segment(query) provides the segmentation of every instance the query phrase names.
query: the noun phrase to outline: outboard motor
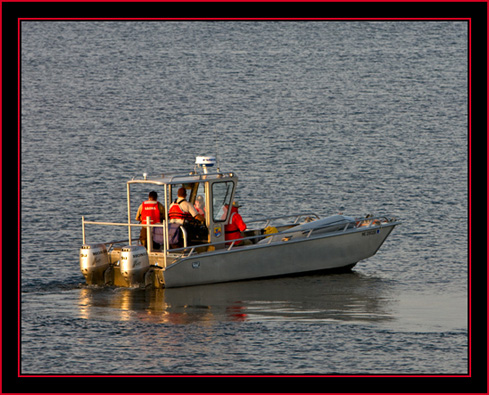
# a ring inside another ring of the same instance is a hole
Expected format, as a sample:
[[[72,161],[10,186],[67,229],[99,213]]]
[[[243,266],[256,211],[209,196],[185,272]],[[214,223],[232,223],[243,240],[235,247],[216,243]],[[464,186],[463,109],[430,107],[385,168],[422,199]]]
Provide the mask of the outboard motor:
[[[80,269],[85,278],[88,285],[104,285],[104,273],[109,266],[109,261],[107,249],[104,244],[84,244],[80,250]]]
[[[149,260],[146,248],[144,246],[132,245],[122,247],[120,259],[120,272],[124,279],[131,285],[136,285],[142,282],[144,283],[144,276],[149,267]]]

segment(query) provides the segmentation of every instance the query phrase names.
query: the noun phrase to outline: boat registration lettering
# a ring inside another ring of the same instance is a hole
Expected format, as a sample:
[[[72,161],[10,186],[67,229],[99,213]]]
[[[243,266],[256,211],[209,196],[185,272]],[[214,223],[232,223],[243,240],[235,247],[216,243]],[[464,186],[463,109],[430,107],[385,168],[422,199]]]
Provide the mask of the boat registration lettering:
[[[380,233],[380,229],[375,229],[377,230],[373,229],[375,230],[371,230],[363,232],[362,231],[362,236],[368,236],[375,235]]]

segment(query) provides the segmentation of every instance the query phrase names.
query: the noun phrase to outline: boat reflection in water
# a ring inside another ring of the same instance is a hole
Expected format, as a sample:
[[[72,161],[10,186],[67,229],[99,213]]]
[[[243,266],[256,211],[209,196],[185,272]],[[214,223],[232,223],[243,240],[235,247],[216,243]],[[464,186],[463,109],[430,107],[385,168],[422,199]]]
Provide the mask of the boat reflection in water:
[[[82,318],[92,318],[119,321],[141,321],[159,323],[180,324],[231,321],[278,321],[343,322],[373,322],[394,320],[393,305],[395,299],[388,282],[382,279],[352,272],[345,274],[320,275],[237,282],[169,289],[148,289],[109,287],[85,287],[80,290],[80,314]]]

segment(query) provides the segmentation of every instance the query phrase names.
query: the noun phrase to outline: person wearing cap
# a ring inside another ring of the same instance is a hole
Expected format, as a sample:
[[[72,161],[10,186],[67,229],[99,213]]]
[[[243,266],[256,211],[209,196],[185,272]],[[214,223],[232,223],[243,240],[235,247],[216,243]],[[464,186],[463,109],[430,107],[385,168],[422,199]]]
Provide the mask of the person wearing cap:
[[[231,208],[231,212],[228,224],[225,227],[225,240],[230,241],[242,238],[241,232],[246,231],[247,226],[238,211],[241,206],[239,205],[237,201],[233,201],[232,207]],[[242,245],[244,241],[240,241],[235,243],[235,245]]]

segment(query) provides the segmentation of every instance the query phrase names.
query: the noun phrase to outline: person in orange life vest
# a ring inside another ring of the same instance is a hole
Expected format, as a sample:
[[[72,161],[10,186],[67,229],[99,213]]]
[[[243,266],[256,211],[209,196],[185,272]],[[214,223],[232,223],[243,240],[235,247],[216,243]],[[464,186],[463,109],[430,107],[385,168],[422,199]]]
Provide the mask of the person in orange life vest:
[[[165,208],[161,203],[157,201],[157,194],[155,191],[151,191],[148,196],[148,200],[144,201],[139,207],[136,216],[136,220],[142,223],[146,223],[148,217],[150,217],[150,223],[153,224],[160,223],[164,220],[165,216]],[[142,227],[140,234],[140,240],[142,245],[146,247],[147,245],[147,231],[146,227]],[[159,245],[154,245],[154,248],[159,248]]]
[[[177,198],[170,206],[168,215],[169,217],[169,238],[170,248],[177,248],[183,246],[183,241],[180,236],[179,227],[194,218],[203,223],[205,220],[204,216],[198,212],[194,206],[186,200],[186,189],[182,187],[177,190]]]
[[[178,189],[177,195],[177,199],[170,205],[169,214],[169,223],[177,223],[183,225],[186,220],[190,220],[194,218],[203,223],[205,220],[204,216],[200,214],[193,205],[186,200],[186,189],[182,187]]]
[[[238,239],[242,237],[241,232],[243,232],[247,227],[241,216],[238,211],[238,208],[241,207],[236,201],[233,201],[229,222],[225,227],[225,240],[230,241]],[[243,244],[243,240],[234,244],[239,245]]]

